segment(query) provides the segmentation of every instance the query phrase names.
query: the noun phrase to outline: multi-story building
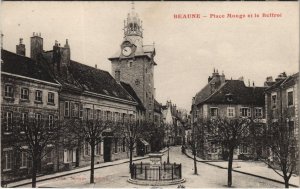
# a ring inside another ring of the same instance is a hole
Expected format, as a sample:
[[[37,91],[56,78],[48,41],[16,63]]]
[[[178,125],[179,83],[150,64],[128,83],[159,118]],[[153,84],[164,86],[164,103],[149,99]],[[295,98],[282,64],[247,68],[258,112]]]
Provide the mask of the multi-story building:
[[[224,118],[249,117],[261,120],[263,123],[264,113],[264,87],[249,86],[245,85],[243,80],[226,80],[224,74],[220,75],[215,69],[211,77],[208,78],[208,84],[198,92],[193,99],[191,115],[192,115],[192,126],[202,119],[208,119],[216,117]],[[215,159],[226,158],[226,150],[209,139],[209,137],[203,132],[203,138],[200,143],[198,155],[206,159]],[[246,145],[241,145],[235,152],[234,158],[238,158],[242,154],[245,156],[251,156],[258,151],[252,149]]]
[[[299,130],[299,119],[298,115],[299,115],[298,109],[299,103],[298,105],[299,85],[299,73],[297,73],[289,76],[287,76],[285,72],[279,74],[275,81],[272,80],[272,77],[268,77],[267,79],[272,85],[268,87],[265,91],[265,104],[266,118],[269,130],[272,130],[272,123],[277,122],[285,123],[288,128],[289,132],[292,134],[290,139],[286,138],[286,142],[292,144],[290,140],[296,140],[295,144],[298,144]],[[297,146],[289,146],[297,149]],[[288,121],[282,121],[286,119]],[[272,156],[271,154],[268,155]]]
[[[59,96],[60,119],[101,119],[107,121],[115,121],[113,122],[128,120],[134,121],[140,119],[144,113],[143,106],[135,99],[136,95],[127,83],[121,83],[120,80],[115,80],[107,71],[101,70],[95,67],[91,67],[72,60],[70,59],[71,50],[67,39],[66,43],[63,47],[56,41],[52,50],[48,51],[37,49],[36,51],[40,52],[38,61],[48,69],[53,77],[61,84],[61,90]],[[127,151],[124,138],[116,138],[112,135],[104,137],[103,142],[99,143],[96,149],[96,154],[95,163],[110,161],[127,157]],[[62,163],[62,167],[80,166],[85,165],[90,163],[90,148],[89,144],[83,141],[79,141],[78,145],[65,147],[59,157]],[[42,44],[42,40],[41,36],[33,36],[31,39],[31,44]],[[42,45],[31,46],[34,48],[42,48]]]
[[[133,6],[131,13],[129,13],[126,21],[124,21],[124,37],[121,43],[120,48],[113,56],[108,59],[111,61],[112,69],[112,74],[115,78],[117,80],[128,83],[132,87],[145,108],[146,109],[145,116],[145,120],[149,122],[153,122],[154,120],[155,101],[154,74],[154,66],[157,65],[154,59],[156,53],[154,45],[143,45],[143,33],[142,22],[135,11]]]
[[[12,130],[18,126],[18,122],[22,120],[24,122],[29,119],[46,120],[50,127],[59,117],[59,93],[60,85],[39,63],[32,59],[25,56],[25,46],[20,39],[20,43],[17,47],[17,54],[3,49],[1,49],[1,132],[1,147],[2,167],[1,172],[2,180],[12,180],[16,178],[25,176],[31,172],[31,163],[28,159],[28,154],[25,152],[21,152],[14,146],[15,142],[12,137]],[[55,150],[51,150],[43,160],[41,163],[41,171],[52,169],[56,169],[56,162],[55,158],[57,154]],[[29,147],[24,142],[24,149]]]

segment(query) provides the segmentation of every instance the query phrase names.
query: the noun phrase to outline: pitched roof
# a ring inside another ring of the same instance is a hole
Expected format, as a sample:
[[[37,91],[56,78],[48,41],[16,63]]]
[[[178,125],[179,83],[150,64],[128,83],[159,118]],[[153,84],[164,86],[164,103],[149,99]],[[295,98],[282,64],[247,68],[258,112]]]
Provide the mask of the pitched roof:
[[[211,84],[216,82],[217,78],[215,77],[213,77],[208,83],[208,84],[204,86],[205,87],[201,89],[195,96],[195,104],[197,105],[201,103],[206,99],[212,94],[211,91]]]
[[[223,86],[222,86],[210,96],[205,100],[204,99],[203,103],[228,104],[229,103],[234,104],[250,104],[262,106],[264,105],[264,93],[265,87],[246,87],[243,81],[239,80],[227,80]],[[232,100],[228,101],[226,94],[232,94]]]
[[[163,113],[161,112],[162,106],[155,98],[154,100],[154,111],[158,113]]]
[[[287,85],[295,79],[299,77],[299,73],[297,73],[292,75],[291,75],[287,77],[284,79],[280,80],[276,82],[265,90],[266,92],[271,91],[275,89],[279,88],[279,86],[283,85]]]
[[[122,86],[116,82],[116,80],[106,71],[105,71],[89,66],[71,60],[69,70],[72,75],[82,88],[85,91],[87,91],[95,93],[122,99],[132,101],[136,101],[129,94],[126,90],[124,90]]]
[[[137,108],[140,110],[144,111],[146,110],[144,106],[143,105],[143,104],[137,95],[134,90],[131,86],[130,84],[124,82],[120,82],[122,86],[135,100],[138,104]]]
[[[3,49],[1,49],[1,59],[4,61],[1,65],[1,71],[10,73],[31,78],[49,82],[56,83],[57,83],[51,76],[47,70],[40,64],[36,63],[36,61],[28,57],[23,56]]]

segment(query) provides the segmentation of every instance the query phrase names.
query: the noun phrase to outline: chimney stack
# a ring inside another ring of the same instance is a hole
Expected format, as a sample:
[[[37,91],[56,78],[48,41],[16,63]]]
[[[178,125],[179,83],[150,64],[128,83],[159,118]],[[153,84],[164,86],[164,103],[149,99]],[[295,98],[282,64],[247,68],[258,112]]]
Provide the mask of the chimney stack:
[[[20,55],[25,56],[26,52],[25,44],[23,44],[23,38],[21,38],[19,39],[19,43],[20,44],[16,45],[16,54]]]
[[[121,71],[117,70],[115,72],[115,79],[118,84],[120,84],[120,72]]]
[[[40,32],[39,34],[34,32],[33,31],[33,36],[31,38],[31,45],[30,56],[32,59],[37,60],[40,55],[43,51],[43,37],[42,39]]]

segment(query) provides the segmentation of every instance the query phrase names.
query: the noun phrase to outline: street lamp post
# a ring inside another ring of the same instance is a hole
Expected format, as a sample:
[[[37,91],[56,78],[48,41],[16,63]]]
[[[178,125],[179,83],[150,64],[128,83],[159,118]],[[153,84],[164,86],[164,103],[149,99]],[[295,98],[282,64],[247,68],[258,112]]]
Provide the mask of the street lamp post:
[[[167,145],[168,150],[167,163],[168,165],[169,163],[169,139]]]

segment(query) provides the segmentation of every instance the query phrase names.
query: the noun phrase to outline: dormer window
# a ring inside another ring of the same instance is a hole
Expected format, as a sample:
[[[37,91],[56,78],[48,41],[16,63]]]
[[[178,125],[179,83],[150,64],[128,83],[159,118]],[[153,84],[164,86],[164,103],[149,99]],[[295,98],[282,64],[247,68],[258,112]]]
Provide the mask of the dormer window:
[[[229,93],[225,95],[226,99],[228,102],[232,102],[233,100],[233,95],[230,93]]]

